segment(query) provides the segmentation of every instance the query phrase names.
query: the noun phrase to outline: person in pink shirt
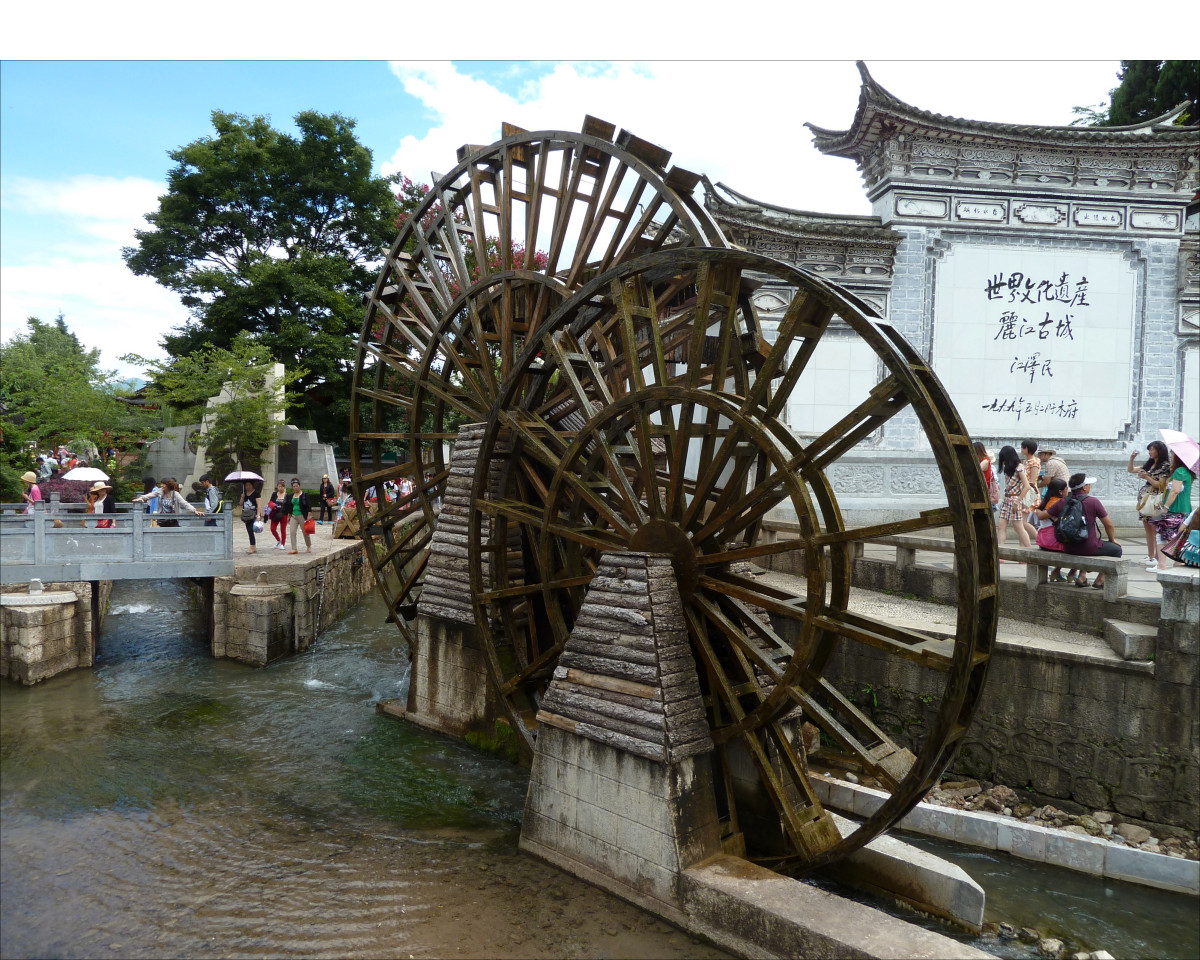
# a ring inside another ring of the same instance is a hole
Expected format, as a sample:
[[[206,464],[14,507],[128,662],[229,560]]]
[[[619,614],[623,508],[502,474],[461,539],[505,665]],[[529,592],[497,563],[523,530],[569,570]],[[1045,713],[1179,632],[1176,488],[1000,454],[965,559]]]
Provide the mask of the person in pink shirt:
[[[20,478],[26,489],[22,495],[27,504],[25,511],[26,514],[32,514],[35,508],[34,505],[43,499],[39,488],[37,484],[37,478],[33,471],[26,471]]]

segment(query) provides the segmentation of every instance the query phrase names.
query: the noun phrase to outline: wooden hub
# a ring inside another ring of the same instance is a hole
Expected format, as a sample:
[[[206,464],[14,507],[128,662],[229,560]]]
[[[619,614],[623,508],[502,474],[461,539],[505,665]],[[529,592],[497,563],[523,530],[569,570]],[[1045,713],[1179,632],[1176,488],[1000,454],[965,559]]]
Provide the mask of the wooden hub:
[[[649,522],[635,531],[629,541],[628,548],[634,551],[664,554],[671,556],[681,597],[686,600],[694,594],[699,582],[700,568],[697,562],[695,549],[689,537],[679,526],[667,520],[655,520]]]

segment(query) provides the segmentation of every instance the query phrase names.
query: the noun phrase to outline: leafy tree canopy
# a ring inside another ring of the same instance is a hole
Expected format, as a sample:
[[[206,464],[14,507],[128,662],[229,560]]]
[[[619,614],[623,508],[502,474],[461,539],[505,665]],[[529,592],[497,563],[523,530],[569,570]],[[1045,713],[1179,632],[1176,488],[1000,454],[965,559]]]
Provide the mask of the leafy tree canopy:
[[[251,332],[274,360],[306,371],[292,382],[291,392],[306,396],[296,420],[328,440],[339,440],[347,431],[349,385],[355,353],[355,337],[362,320],[361,296],[373,283],[376,266],[394,236],[401,207],[391,187],[399,178],[372,176],[372,154],[355,136],[353,119],[306,110],[295,117],[299,137],[276,130],[266,118],[213,111],[214,136],[203,137],[168,154],[176,164],[168,174],[168,190],[148,219],[152,228],[136,232],[137,245],[122,251],[129,268],[177,292],[193,318],[165,338],[162,345],[174,358],[186,357],[207,347],[230,349],[240,331]]]
[[[33,466],[29,443],[40,449],[85,438],[102,449],[112,443],[122,448],[155,432],[145,411],[121,401],[129,392],[114,372],[100,369],[98,349],[85,350],[60,313],[52,323],[29,317],[28,329],[0,346],[0,479],[4,502],[13,502],[20,497],[19,475]]]
[[[305,377],[307,370],[286,367],[282,380],[272,380],[274,360],[264,342],[244,332],[236,336],[229,348],[201,346],[186,356],[169,358],[165,363],[136,355],[125,355],[121,360],[142,366],[152,380],[145,391],[148,399],[175,407],[182,422],[201,423],[199,437],[216,474],[223,476],[238,466],[258,471],[265,448],[277,439],[282,415],[303,401],[287,389]]]
[[[1166,113],[1186,100],[1191,105],[1178,120],[1179,124],[1194,125],[1200,121],[1197,105],[1200,101],[1200,61],[1172,60],[1123,60],[1118,75],[1119,85],[1109,92],[1110,103],[1087,107],[1073,107],[1078,123],[1101,126],[1125,126],[1147,121]]]

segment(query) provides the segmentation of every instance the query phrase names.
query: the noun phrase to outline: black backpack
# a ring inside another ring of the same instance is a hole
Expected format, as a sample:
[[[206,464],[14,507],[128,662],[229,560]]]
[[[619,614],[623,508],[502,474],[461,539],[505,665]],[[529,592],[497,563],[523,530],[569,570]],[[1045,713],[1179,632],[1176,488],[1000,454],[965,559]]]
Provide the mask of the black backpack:
[[[1090,535],[1083,506],[1084,496],[1071,496],[1066,501],[1061,514],[1055,524],[1055,531],[1058,541],[1065,545],[1086,543]]]

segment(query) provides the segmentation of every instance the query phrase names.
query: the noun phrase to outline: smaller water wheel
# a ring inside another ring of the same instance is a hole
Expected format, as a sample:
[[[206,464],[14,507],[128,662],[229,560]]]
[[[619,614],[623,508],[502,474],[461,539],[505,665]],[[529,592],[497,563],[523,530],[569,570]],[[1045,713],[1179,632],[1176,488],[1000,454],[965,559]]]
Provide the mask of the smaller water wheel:
[[[725,246],[719,227],[691,195],[699,176],[669,164],[671,152],[589,116],[580,133],[557,131],[530,132],[504,123],[502,139],[490,145],[460,147],[457,165],[437,182],[422,205],[401,227],[368,302],[353,379],[350,446],[353,484],[361,536],[369,544],[368,556],[391,616],[412,647],[410,617],[415,614],[437,512],[449,472],[443,445],[457,436],[457,424],[485,420],[524,346],[565,299],[596,274],[649,251],[690,245]],[[408,476],[415,482],[412,495],[389,499],[382,485]],[[368,506],[367,492],[377,495],[377,506]]]
[[[803,871],[846,855],[886,829],[918,802],[948,764],[979,701],[996,627],[996,564],[990,504],[969,439],[949,399],[926,363],[889,327],[835,287],[773,260],[732,250],[691,248],[652,253],[607,271],[570,298],[531,336],[491,407],[475,478],[468,538],[477,623],[501,699],[527,750],[533,751],[538,706],[603,553],[632,549],[671,555],[717,760],[719,809],[727,835],[741,834],[749,803],[734,774],[750,765],[776,817],[776,835],[751,844],[759,857]],[[954,639],[941,639],[852,610],[851,572],[854,547],[883,535],[949,527],[955,541],[959,605]],[[877,429],[905,410],[916,414],[941,475],[947,505],[904,520],[863,526],[845,524],[829,474],[832,467]],[[914,750],[905,749],[842,690],[829,672],[839,643],[863,644],[927,668],[937,715]],[[818,436],[802,443],[780,420],[782,405],[835,322],[871,348],[884,376],[853,409]],[[797,731],[801,719],[820,729],[822,755],[862,771],[891,795],[878,812],[843,838],[813,793]],[[748,293],[763,276],[797,289],[773,346],[762,342]],[[792,550],[803,555],[806,579],[801,591],[757,582],[748,562]],[[761,536],[762,518],[781,503],[794,510],[801,535],[776,543]]]

